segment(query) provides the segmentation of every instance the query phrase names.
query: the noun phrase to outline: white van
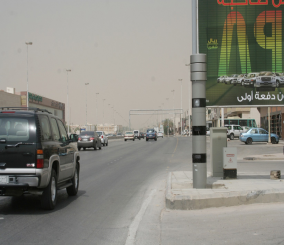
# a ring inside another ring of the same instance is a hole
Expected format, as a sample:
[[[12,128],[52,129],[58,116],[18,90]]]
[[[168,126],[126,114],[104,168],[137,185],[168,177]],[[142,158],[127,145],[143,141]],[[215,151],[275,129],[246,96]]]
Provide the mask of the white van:
[[[138,130],[134,130],[133,133],[134,133],[134,137],[140,140],[140,131]]]

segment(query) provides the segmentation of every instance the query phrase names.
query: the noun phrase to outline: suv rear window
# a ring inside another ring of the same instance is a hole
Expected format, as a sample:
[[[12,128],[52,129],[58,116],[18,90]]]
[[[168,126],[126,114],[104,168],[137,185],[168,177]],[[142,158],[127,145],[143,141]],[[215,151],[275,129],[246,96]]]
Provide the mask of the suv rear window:
[[[97,132],[98,136],[101,136],[102,134],[102,132]]]
[[[0,118],[0,139],[6,139],[7,142],[25,142],[32,143],[36,141],[36,133],[35,120],[33,116],[29,116],[9,115],[1,115]]]
[[[92,131],[83,131],[85,132],[81,132],[80,135],[81,136],[93,136],[96,134]]]

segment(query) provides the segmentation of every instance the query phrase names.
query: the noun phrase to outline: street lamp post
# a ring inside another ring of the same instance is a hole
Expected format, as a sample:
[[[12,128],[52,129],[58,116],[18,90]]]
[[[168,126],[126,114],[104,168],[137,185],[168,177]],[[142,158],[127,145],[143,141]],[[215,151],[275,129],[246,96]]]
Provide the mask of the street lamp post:
[[[103,126],[104,124],[104,101],[107,99],[103,99]]]
[[[173,92],[173,115],[174,113],[173,120],[173,137],[175,134],[175,114],[174,101],[174,94],[175,90],[170,91]]]
[[[28,75],[28,46],[33,44],[31,43],[33,42],[25,42],[25,43],[27,46],[27,93],[26,98],[27,96],[27,109],[29,106],[29,90]]]
[[[87,125],[87,85],[89,85],[89,83],[85,83],[86,87],[86,127]]]
[[[190,136],[191,126],[191,121],[190,116],[191,116],[192,98],[191,86],[191,82],[189,79],[189,107],[188,111],[189,123],[189,131],[188,129],[189,133],[189,137]],[[186,64],[186,66],[190,66],[190,64]]]
[[[182,108],[182,79],[179,79],[179,80],[181,83],[181,110]],[[182,115],[183,115],[181,112],[180,119],[181,117],[180,123],[181,121],[181,136],[182,134],[182,128],[183,126],[182,123],[183,125],[182,120]]]
[[[167,129],[168,133],[168,138],[169,136],[169,117],[168,120],[168,131]],[[169,101],[169,98],[166,98],[167,101]]]
[[[68,104],[69,106],[68,102],[69,104],[69,89],[68,76],[68,72],[71,72],[71,69],[66,69],[67,75],[67,102],[66,113],[67,111],[66,115],[67,123],[66,122],[68,129],[68,136],[69,134],[69,126],[71,126],[67,124],[69,123],[70,125],[70,116],[69,109]]]
[[[96,122],[97,120],[97,97],[99,94],[100,93],[96,93]],[[98,122],[97,123],[98,125]]]

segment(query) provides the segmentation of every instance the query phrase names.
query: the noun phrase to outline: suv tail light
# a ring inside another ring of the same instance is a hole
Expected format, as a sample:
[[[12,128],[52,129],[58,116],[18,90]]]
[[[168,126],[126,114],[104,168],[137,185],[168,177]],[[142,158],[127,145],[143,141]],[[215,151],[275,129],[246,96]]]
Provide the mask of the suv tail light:
[[[81,141],[81,138],[79,136],[78,141]]]
[[[103,138],[103,135],[100,137]]]
[[[90,140],[94,140],[94,137],[91,137]]]
[[[44,166],[44,165],[43,150],[37,150],[37,157],[36,168],[43,168]]]

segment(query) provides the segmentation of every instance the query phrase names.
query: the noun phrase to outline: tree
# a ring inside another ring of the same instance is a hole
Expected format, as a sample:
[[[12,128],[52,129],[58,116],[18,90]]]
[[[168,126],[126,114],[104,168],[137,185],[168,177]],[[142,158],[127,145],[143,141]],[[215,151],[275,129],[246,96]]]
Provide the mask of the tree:
[[[168,131],[169,133],[169,135],[173,134],[173,121],[169,119],[165,119],[163,122],[164,134],[167,135],[168,135]]]

